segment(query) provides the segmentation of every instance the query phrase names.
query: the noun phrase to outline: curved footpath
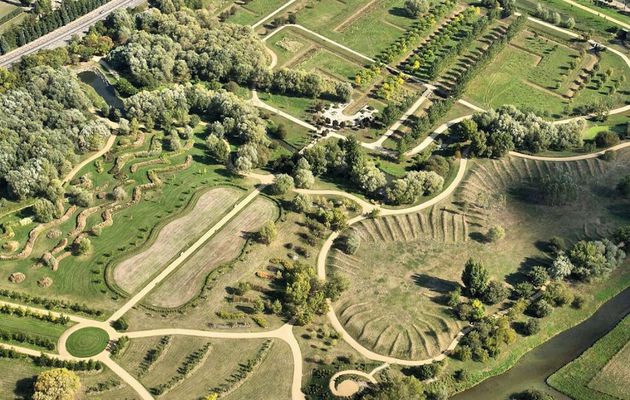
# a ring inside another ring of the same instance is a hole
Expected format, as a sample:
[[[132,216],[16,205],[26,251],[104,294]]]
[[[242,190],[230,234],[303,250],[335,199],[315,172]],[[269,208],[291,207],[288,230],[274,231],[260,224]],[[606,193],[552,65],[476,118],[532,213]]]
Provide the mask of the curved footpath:
[[[67,183],[72,180],[75,175],[84,167],[88,164],[104,155],[106,153],[112,148],[118,136],[111,134],[108,139],[103,148],[89,157],[78,164],[70,171],[62,181],[62,185]]]

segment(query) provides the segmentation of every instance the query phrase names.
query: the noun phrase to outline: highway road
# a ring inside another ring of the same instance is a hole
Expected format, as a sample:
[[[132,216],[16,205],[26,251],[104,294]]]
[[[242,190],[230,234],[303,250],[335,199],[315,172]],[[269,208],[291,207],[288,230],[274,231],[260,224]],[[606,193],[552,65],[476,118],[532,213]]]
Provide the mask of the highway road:
[[[39,38],[0,57],[0,67],[7,67],[19,61],[22,57],[36,52],[42,49],[53,48],[67,42],[73,35],[84,33],[91,26],[97,22],[106,18],[110,13],[119,8],[128,7],[133,7],[143,2],[145,0],[113,0],[104,5],[58,29],[47,34]]]

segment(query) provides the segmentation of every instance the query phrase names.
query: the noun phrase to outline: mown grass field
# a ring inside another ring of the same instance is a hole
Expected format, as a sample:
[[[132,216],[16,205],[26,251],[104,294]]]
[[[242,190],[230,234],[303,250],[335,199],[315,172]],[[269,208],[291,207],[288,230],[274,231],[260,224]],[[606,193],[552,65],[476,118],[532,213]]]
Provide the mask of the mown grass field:
[[[350,287],[335,304],[338,317],[352,336],[365,346],[377,352],[407,359],[433,356],[448,345],[458,330],[459,324],[443,305],[440,297],[460,284],[459,278],[467,259],[474,258],[483,261],[493,278],[513,284],[519,281],[532,266],[551,261],[536,243],[554,236],[561,236],[572,242],[582,239],[606,236],[619,226],[630,222],[630,202],[610,194],[618,178],[629,172],[630,151],[621,151],[616,162],[593,160],[565,163],[533,162],[518,158],[507,158],[499,161],[477,160],[450,200],[418,214],[389,217],[363,221],[352,228],[360,236],[361,244],[356,255],[350,256],[334,250],[328,260],[330,270],[346,276],[350,282]],[[554,207],[533,204],[518,194],[525,183],[539,176],[563,173],[571,173],[582,188],[577,201],[571,205]],[[489,228],[498,224],[506,230],[506,239],[489,245],[482,239]]]
[[[322,0],[313,3],[298,13],[298,23],[323,35],[339,42],[367,56],[372,57],[378,54],[399,37],[413,23],[413,19],[406,16],[403,9],[404,1],[400,0],[367,1],[363,0],[351,0],[344,2],[340,2],[333,0]]]
[[[172,308],[180,306],[194,298],[204,285],[206,277],[212,269],[237,257],[245,244],[262,226],[265,222],[275,219],[278,211],[274,203],[263,197],[259,197],[240,212],[207,242],[202,246],[174,272],[146,297],[148,303],[159,307]]]
[[[555,373],[548,380],[550,385],[577,400],[598,399],[607,400],[628,398],[627,385],[630,369],[627,363],[630,352],[630,317],[626,317],[611,331],[578,358]]]
[[[178,370],[185,361],[187,356],[207,343],[210,343],[209,351],[202,361],[186,379],[175,385],[160,398],[168,399],[201,398],[208,395],[215,389],[232,380],[241,365],[254,358],[266,340],[262,339],[246,340],[211,339],[174,336],[148,371],[138,375],[139,368],[147,353],[154,348],[160,338],[132,339],[129,346],[117,361],[133,374],[137,376],[146,387],[151,388],[167,381],[178,374]],[[226,399],[289,399],[292,374],[292,360],[290,350],[284,342],[274,341],[271,348],[265,355],[261,363],[244,379],[239,380]]]
[[[115,267],[113,274],[116,284],[129,293],[132,293],[153,276],[161,271],[172,259],[177,257],[180,252],[186,250],[186,246],[192,243],[221,219],[244,193],[240,189],[224,187],[212,189],[200,196],[195,205],[187,214],[171,222],[162,228],[151,246],[129,258],[125,260]]]

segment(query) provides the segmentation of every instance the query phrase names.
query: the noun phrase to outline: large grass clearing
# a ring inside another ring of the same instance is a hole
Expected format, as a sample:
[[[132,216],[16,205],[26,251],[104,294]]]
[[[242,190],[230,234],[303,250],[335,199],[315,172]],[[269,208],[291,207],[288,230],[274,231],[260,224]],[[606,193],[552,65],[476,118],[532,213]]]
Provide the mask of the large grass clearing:
[[[550,385],[577,400],[588,400],[597,398],[602,400],[623,399],[628,399],[627,385],[630,372],[628,364],[628,357],[630,357],[630,317],[626,317],[611,331],[575,360],[562,368],[548,379]]]
[[[217,223],[220,219],[241,196],[243,192],[235,188],[213,188],[200,196],[195,205],[187,214],[171,222],[162,228],[153,243],[143,251],[125,260],[115,267],[113,274],[116,284],[129,293],[136,291],[141,285],[167,265],[170,260],[174,258],[207,230]]]
[[[485,69],[484,73],[472,80],[466,92],[466,97],[474,103],[486,108],[492,108],[507,104],[512,104],[522,108],[534,110],[549,115],[554,118],[561,118],[571,114],[573,108],[604,101],[610,102],[614,108],[625,104],[622,96],[630,90],[627,80],[620,84],[615,94],[611,92],[613,83],[619,81],[622,76],[627,76],[630,71],[621,58],[609,52],[596,54],[589,52],[581,56],[578,50],[532,31],[523,31],[512,43],[497,56],[496,60]],[[599,72],[583,89],[578,90],[578,82],[582,80],[587,70],[591,70],[599,58]],[[613,73],[604,84],[598,84],[605,72],[609,70]]]
[[[619,226],[630,221],[630,202],[612,194],[619,177],[629,173],[630,151],[620,151],[617,161],[609,162],[593,159],[585,161],[560,163],[533,161],[511,157],[501,160],[477,160],[451,198],[422,213],[363,221],[353,227],[362,240],[358,253],[350,257],[333,249],[328,261],[331,272],[338,272],[350,279],[350,287],[335,304],[338,317],[352,336],[365,346],[377,352],[407,359],[432,357],[447,346],[458,331],[459,323],[442,304],[442,296],[460,284],[460,275],[466,260],[472,257],[483,261],[493,278],[513,284],[523,279],[524,275],[532,266],[550,262],[549,256],[537,244],[554,236],[565,237],[569,243],[582,239],[606,236]],[[534,204],[522,197],[523,189],[539,176],[563,173],[571,174],[582,188],[577,201],[567,206],[555,207]],[[488,244],[482,239],[490,226],[503,225],[507,233],[506,238],[498,243]]]
[[[415,20],[406,16],[403,8],[404,0],[351,0],[343,2],[332,0],[321,0],[316,2],[312,2],[298,13],[298,23],[327,37],[343,44],[369,57],[373,57],[381,52],[391,43],[395,42]]]
[[[171,379],[181,373],[181,367],[189,355],[209,344],[208,351],[202,359],[184,379],[175,384],[160,397],[166,399],[202,398],[222,387],[230,389],[223,396],[227,399],[289,399],[292,374],[292,361],[290,349],[284,342],[276,340],[272,342],[269,350],[264,350],[266,339],[245,340],[211,339],[177,336],[168,338],[168,343],[149,368],[145,368],[147,354],[155,349],[160,338],[132,339],[129,346],[118,359],[121,365],[138,377],[146,387],[152,388]],[[253,371],[240,379],[236,377],[241,367],[250,361],[255,361],[258,354],[262,354],[262,359],[254,363]]]
[[[195,297],[203,286],[207,275],[216,267],[237,257],[248,239],[267,221],[274,220],[278,212],[275,203],[263,197],[259,197],[238,214],[207,242],[202,246],[172,274],[168,277],[154,290],[147,297],[147,302],[158,307],[171,308],[181,306]]]

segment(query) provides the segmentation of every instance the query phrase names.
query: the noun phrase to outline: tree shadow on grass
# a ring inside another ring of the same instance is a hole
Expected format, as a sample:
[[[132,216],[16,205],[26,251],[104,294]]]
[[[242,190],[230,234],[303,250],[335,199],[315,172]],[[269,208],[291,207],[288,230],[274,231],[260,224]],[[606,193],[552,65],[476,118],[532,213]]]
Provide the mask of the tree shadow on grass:
[[[13,392],[16,398],[22,398],[29,399],[33,397],[34,391],[33,387],[37,376],[33,376],[28,378],[24,378],[17,381]]]
[[[421,273],[415,273],[412,277],[417,286],[423,287],[435,292],[442,293],[447,293],[456,289],[460,285],[456,282]]]
[[[505,281],[509,284],[513,286],[521,282],[528,281],[528,274],[534,266],[538,266],[540,265],[544,266],[549,264],[550,260],[545,258],[539,257],[526,257],[519,267],[517,271],[511,273],[506,276]]]

